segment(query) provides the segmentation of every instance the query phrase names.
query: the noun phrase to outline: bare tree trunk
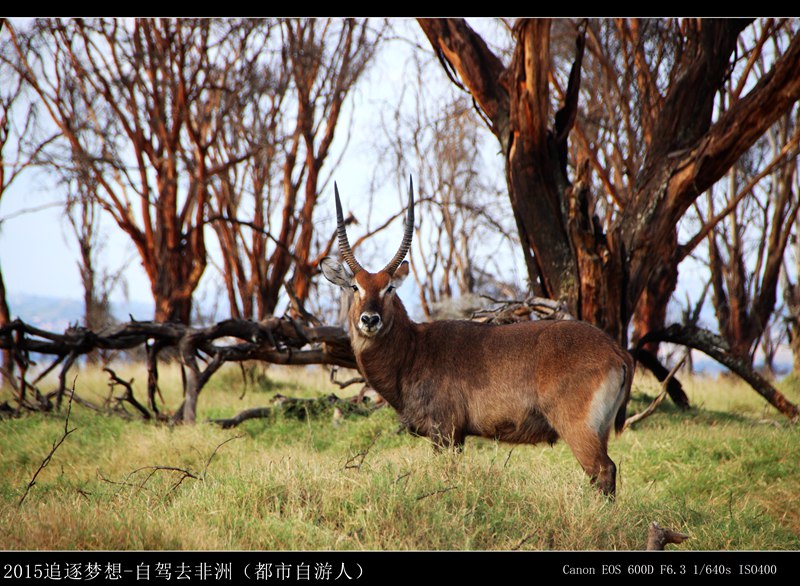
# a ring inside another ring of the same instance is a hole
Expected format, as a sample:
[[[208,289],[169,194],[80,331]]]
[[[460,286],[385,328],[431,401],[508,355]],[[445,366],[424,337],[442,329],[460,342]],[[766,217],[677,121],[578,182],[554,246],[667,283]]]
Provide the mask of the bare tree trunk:
[[[633,316],[633,327],[632,342],[635,343],[650,331],[662,330],[666,325],[666,317],[668,304],[677,286],[678,276],[678,262],[674,261],[656,268],[651,278],[648,282],[636,306]],[[644,349],[657,356],[659,346],[658,342],[653,342],[644,345]],[[671,236],[673,240],[669,245],[677,247],[677,235],[674,230]]]
[[[790,322],[788,326],[789,332],[790,347],[792,352],[793,360],[792,366],[795,373],[800,374],[800,320],[796,315],[789,318]]]
[[[793,371],[796,375],[800,375],[800,283],[797,282],[793,283],[789,278],[785,269],[781,276],[783,283],[783,291],[786,315],[784,320],[786,332],[793,358]],[[797,243],[794,244],[795,249],[796,263],[800,266],[800,257]]]
[[[14,360],[12,352],[9,348],[3,348],[0,352],[0,374],[2,377],[3,386],[7,382],[13,386]],[[11,322],[10,310],[6,298],[6,291],[2,273],[2,269],[0,266],[0,329]]]
[[[585,29],[578,28],[575,57],[560,111],[550,118],[550,22],[546,20],[521,20],[514,26],[515,54],[507,69],[482,40],[462,19],[420,19],[420,25],[451,76],[454,71],[471,93],[506,156],[509,195],[524,248],[531,282],[548,297],[565,301],[574,315],[596,324],[624,343],[632,313],[659,267],[669,266],[678,260],[675,238],[676,225],[699,195],[719,178],[800,96],[800,36],[795,34],[785,52],[774,60],[774,64],[749,93],[734,104],[713,123],[715,95],[729,74],[730,60],[741,31],[750,23],[746,20],[685,21],[680,32],[684,38],[665,98],[654,112],[650,137],[639,167],[631,169],[632,182],[628,196],[615,202],[619,210],[603,223],[597,216],[602,199],[592,194],[587,178],[590,159],[577,162],[574,184],[567,177],[567,146],[577,113]]]

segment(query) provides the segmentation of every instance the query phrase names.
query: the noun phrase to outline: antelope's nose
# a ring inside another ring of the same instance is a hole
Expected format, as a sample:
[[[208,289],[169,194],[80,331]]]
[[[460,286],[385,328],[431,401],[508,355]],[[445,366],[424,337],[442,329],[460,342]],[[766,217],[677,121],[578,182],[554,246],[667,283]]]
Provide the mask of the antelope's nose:
[[[376,327],[380,323],[381,319],[377,313],[365,313],[367,312],[361,314],[360,319],[364,327],[371,329]]]

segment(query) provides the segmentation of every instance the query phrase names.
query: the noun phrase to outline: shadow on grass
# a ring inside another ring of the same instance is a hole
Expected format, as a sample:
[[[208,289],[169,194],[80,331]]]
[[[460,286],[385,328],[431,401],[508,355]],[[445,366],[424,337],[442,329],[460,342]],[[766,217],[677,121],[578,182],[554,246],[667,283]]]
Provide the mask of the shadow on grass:
[[[746,413],[729,410],[714,409],[695,403],[688,409],[684,409],[678,406],[669,399],[665,399],[658,407],[656,411],[644,420],[636,423],[635,427],[643,427],[649,425],[659,425],[665,422],[658,419],[667,416],[671,420],[682,420],[699,425],[715,425],[731,423],[738,423],[748,425],[764,425],[765,419],[752,411]],[[628,405],[628,417],[645,410],[656,398],[656,394],[651,395],[647,393],[638,392],[632,396]],[[781,427],[784,423],[777,412],[774,417],[770,417],[766,421]],[[787,419],[785,423],[789,423]]]

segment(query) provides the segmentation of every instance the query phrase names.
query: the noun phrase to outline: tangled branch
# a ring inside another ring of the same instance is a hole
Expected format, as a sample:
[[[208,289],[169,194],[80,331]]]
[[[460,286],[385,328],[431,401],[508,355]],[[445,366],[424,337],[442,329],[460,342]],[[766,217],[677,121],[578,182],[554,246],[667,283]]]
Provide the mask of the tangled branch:
[[[113,386],[122,386],[126,391],[119,400],[130,403],[144,419],[161,418],[156,401],[158,393],[157,353],[169,348],[178,353],[185,369],[184,386],[184,402],[172,417],[175,422],[195,422],[198,395],[210,378],[224,363],[257,360],[278,364],[325,364],[356,368],[356,363],[346,332],[340,327],[311,326],[288,317],[271,317],[258,322],[240,319],[229,319],[208,327],[198,328],[182,324],[134,320],[95,332],[82,327],[74,326],[59,334],[39,329],[18,319],[0,328],[0,349],[10,349],[17,362],[20,380],[17,389],[17,412],[24,408],[35,410],[58,409],[66,393],[66,376],[79,357],[97,349],[108,350],[127,350],[145,346],[147,353],[149,410],[134,398],[131,381],[122,380],[113,370],[106,368]],[[49,372],[61,364],[58,389],[49,393],[41,393],[36,385],[43,375],[31,383],[26,379],[32,353],[53,357],[45,372]],[[81,403],[90,403],[74,394],[74,388],[69,397]]]
[[[531,295],[523,300],[500,300],[484,295],[482,297],[493,303],[494,307],[478,310],[472,314],[471,319],[487,323],[500,324],[512,323],[520,321],[529,321],[533,315],[540,319],[574,319],[567,309],[564,303],[546,298]]]

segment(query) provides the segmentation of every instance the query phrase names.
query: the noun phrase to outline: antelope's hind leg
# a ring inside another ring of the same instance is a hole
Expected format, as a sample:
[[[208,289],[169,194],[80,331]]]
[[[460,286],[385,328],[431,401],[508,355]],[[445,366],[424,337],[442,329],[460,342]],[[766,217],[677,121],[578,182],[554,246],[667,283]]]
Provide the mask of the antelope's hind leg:
[[[601,438],[591,431],[587,430],[579,434],[567,434],[562,436],[564,440],[569,446],[583,469],[590,478],[592,483],[599,491],[613,500],[616,492],[616,466],[607,454],[607,438]]]
[[[616,467],[613,461],[609,458],[607,450],[610,433],[615,421],[627,397],[626,386],[626,368],[623,364],[620,369],[611,369],[594,393],[585,415],[570,418],[570,423],[562,434],[579,462],[599,491],[613,499],[616,491]]]

